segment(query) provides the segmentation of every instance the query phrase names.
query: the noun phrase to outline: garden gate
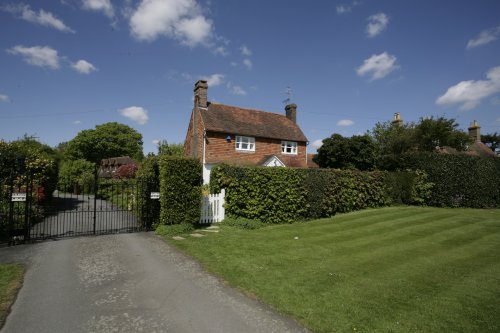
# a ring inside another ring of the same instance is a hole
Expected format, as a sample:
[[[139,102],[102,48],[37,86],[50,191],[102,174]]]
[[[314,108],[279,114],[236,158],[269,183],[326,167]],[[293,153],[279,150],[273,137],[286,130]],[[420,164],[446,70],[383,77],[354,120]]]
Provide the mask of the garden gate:
[[[150,191],[158,191],[157,184],[145,181],[127,180],[112,180],[98,179],[86,185],[77,185],[61,190],[57,190],[52,193],[45,193],[45,189],[27,175],[12,175],[7,179],[1,179],[0,196],[0,232],[2,240],[14,241],[18,240],[23,241],[84,235],[93,235],[148,230],[153,222],[158,219],[159,203],[158,199],[152,199]]]

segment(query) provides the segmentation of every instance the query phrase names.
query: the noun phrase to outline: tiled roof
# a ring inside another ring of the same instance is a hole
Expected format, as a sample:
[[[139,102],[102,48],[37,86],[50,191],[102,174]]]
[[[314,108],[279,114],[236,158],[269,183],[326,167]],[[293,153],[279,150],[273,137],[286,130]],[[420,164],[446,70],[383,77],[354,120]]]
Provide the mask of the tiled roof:
[[[242,108],[220,104],[210,103],[207,109],[200,109],[206,131],[220,132],[239,135],[265,138],[287,140],[301,142],[307,142],[307,139],[297,124],[288,119],[285,115],[262,111]]]

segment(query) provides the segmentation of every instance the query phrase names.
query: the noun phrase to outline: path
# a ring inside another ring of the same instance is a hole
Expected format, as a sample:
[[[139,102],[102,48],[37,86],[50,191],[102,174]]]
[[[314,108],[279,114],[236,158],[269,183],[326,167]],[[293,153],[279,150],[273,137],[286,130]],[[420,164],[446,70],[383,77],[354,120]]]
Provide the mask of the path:
[[[23,261],[28,265],[24,285],[1,333],[29,332],[46,333],[69,332],[199,332],[305,332],[302,328],[290,320],[275,313],[267,307],[223,285],[215,278],[202,271],[198,264],[178,252],[151,233],[135,233],[76,238],[0,249],[0,262]]]

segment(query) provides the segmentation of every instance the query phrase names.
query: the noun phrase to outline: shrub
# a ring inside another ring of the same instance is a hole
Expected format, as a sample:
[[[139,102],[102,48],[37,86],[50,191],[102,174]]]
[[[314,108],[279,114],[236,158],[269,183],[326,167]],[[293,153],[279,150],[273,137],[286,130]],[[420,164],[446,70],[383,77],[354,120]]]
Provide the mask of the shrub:
[[[202,169],[201,163],[197,159],[169,156],[161,156],[159,160],[160,193],[160,224],[175,224],[188,223],[193,224],[198,223],[200,217],[201,203]]]
[[[113,179],[130,179],[134,178],[138,169],[137,165],[133,163],[122,165],[116,170],[116,172],[112,175]]]
[[[444,207],[496,208],[500,207],[500,167],[500,158],[486,158],[463,155],[450,155],[431,153],[415,153],[404,155],[401,160],[401,167],[415,170],[420,169],[425,171],[430,182],[434,183],[432,190],[432,195],[428,203],[433,206]]]
[[[232,216],[258,220],[268,223],[289,223],[297,220],[317,218],[335,215],[338,212],[347,212],[368,207],[377,207],[389,204],[390,200],[386,186],[386,172],[363,172],[355,170],[342,170],[322,169],[318,170],[304,169],[249,167],[237,167],[225,165],[219,165],[212,169],[210,188],[211,192],[218,192],[222,188],[226,188],[226,213]]]
[[[137,191],[137,203],[138,209],[137,209],[139,221],[144,227],[148,228],[157,226],[159,222],[160,212],[160,200],[153,200],[150,198],[151,192],[160,192],[159,179],[159,172],[158,159],[153,156],[145,159],[142,163],[136,174],[136,179],[138,188]]]
[[[425,205],[429,200],[432,194],[432,188],[434,184],[428,181],[428,176],[426,172],[421,170],[414,171],[404,171],[386,172],[384,181],[388,196],[392,204],[421,205]]]
[[[59,171],[58,190],[65,192],[73,192],[76,186],[84,190],[84,192],[89,192],[93,186],[94,180],[94,164],[90,162],[83,159],[76,160],[69,160],[62,162]]]

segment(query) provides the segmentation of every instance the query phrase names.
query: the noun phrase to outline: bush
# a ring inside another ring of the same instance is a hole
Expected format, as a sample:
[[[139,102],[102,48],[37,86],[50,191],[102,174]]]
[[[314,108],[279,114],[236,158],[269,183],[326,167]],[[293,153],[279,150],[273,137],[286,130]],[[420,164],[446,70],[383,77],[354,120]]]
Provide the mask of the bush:
[[[385,186],[387,190],[387,194],[392,204],[420,205],[424,205],[428,203],[432,194],[432,188],[434,184],[428,181],[428,176],[426,172],[421,170],[414,171],[416,172],[408,171],[385,172]]]
[[[160,193],[160,224],[181,224],[183,223],[194,224],[198,223],[200,218],[201,204],[202,168],[201,164],[197,159],[169,156],[161,156],[159,160]]]
[[[221,222],[225,225],[242,229],[252,230],[254,229],[258,229],[264,227],[265,225],[264,223],[258,220],[254,220],[240,217],[227,217]]]
[[[304,194],[304,176],[300,169],[251,167],[240,168],[224,165],[215,168],[220,170],[212,170],[211,177],[214,190],[226,187],[225,209],[230,215],[260,220],[266,223],[291,223],[304,216],[307,211],[306,202]]]
[[[62,162],[59,171],[58,190],[65,192],[74,192],[76,186],[84,190],[85,193],[90,193],[94,183],[94,173],[95,171],[94,164],[90,162],[83,159],[79,159],[77,160],[69,160]]]
[[[130,179],[134,178],[138,169],[137,165],[133,163],[122,165],[121,165],[112,176],[113,179]]]
[[[211,192],[219,192],[222,188],[226,188],[226,213],[232,216],[259,220],[265,223],[288,223],[302,219],[311,219],[332,216],[339,212],[346,212],[371,207],[377,207],[388,205],[391,201],[386,172],[364,172],[353,170],[269,168],[257,167],[237,167],[225,165],[220,165],[212,169],[210,188]],[[417,183],[413,182],[409,193],[416,197],[418,191],[413,188]]]
[[[140,223],[147,228],[155,227],[159,224],[160,212],[160,200],[153,200],[150,198],[151,192],[160,192],[159,179],[159,172],[158,159],[153,156],[144,160],[136,174],[136,179],[138,188],[137,192],[137,204],[138,208],[137,210]]]
[[[429,181],[435,184],[432,190],[432,195],[429,201],[430,205],[441,207],[500,208],[500,205],[500,165],[500,158],[486,158],[463,155],[450,155],[431,153],[415,153],[404,155],[401,160],[401,167],[414,170],[419,169],[423,170],[427,173]]]
[[[156,228],[155,233],[158,235],[162,236],[171,237],[177,235],[187,234],[192,232],[194,229],[193,225],[184,223],[180,224],[170,225],[158,225]]]

